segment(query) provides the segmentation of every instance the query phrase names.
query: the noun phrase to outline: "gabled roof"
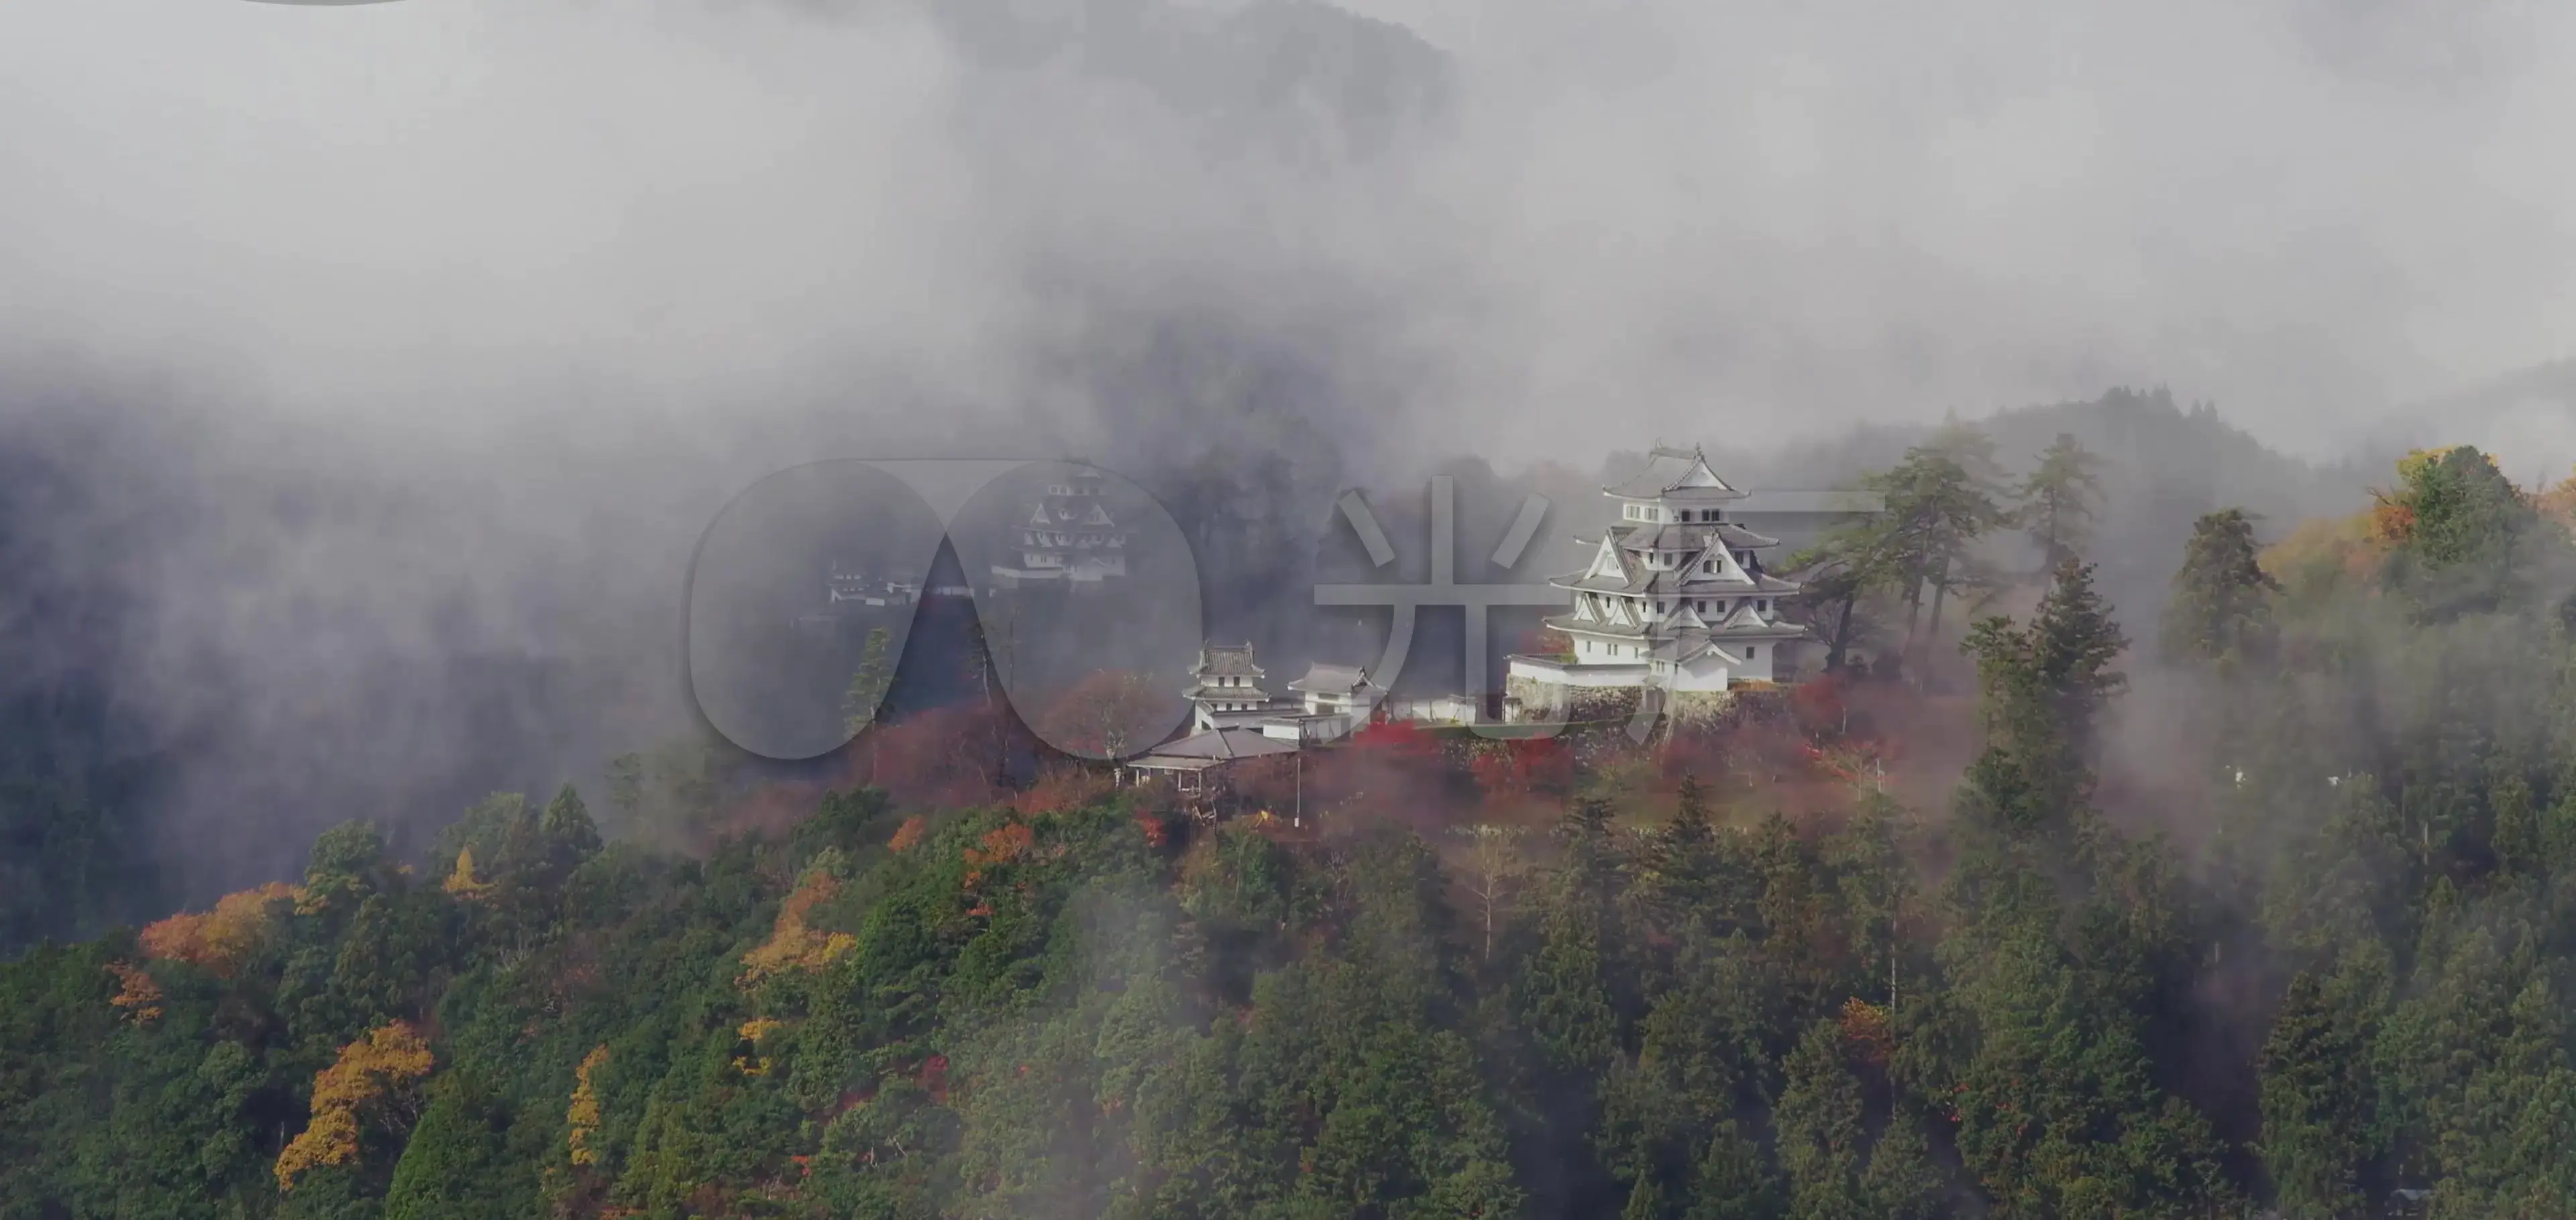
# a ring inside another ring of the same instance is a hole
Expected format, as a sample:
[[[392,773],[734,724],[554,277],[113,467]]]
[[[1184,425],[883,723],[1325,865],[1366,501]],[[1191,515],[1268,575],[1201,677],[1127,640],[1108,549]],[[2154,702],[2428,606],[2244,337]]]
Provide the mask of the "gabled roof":
[[[1199,666],[1195,672],[1202,676],[1222,676],[1261,677],[1265,671],[1253,662],[1253,645],[1246,643],[1239,645],[1210,644],[1203,646]]]
[[[1625,480],[1603,488],[1606,495],[1622,499],[1709,502],[1741,499],[1747,494],[1726,484],[1711,470],[1701,450],[1695,447],[1689,450],[1658,446],[1650,452],[1646,467]]]
[[[1296,744],[1271,738],[1256,730],[1237,727],[1224,727],[1203,732],[1163,745],[1150,752],[1149,758],[1225,760],[1296,753],[1299,749]]]
[[[1363,667],[1322,663],[1313,663],[1305,676],[1289,683],[1289,690],[1332,696],[1347,696],[1367,690],[1377,689],[1369,681],[1367,671]]]
[[[1846,514],[1874,514],[1885,510],[1885,497],[1882,493],[1867,491],[1811,491],[1763,490],[1748,493],[1748,499],[1731,511],[1739,515]]]
[[[1183,694],[1186,699],[1196,701],[1234,703],[1269,703],[1272,697],[1262,688],[1250,685],[1220,687],[1195,684]]]

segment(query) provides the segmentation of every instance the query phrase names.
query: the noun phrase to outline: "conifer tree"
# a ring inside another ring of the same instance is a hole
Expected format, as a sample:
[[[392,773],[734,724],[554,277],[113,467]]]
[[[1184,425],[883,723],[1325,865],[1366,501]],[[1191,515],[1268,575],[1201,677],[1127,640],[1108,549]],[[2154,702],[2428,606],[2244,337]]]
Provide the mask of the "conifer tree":
[[[2181,565],[2172,581],[2172,599],[2166,611],[2162,644],[2166,659],[2178,662],[2223,662],[2267,655],[2273,635],[2268,594],[2280,586],[2262,569],[2251,516],[2235,508],[2205,515],[2196,522]]]
[[[1775,1220],[1786,1213],[1785,1191],[1759,1145],[1749,1138],[1735,1121],[1721,1121],[1694,1169],[1691,1201],[1684,1214],[1687,1220]]]
[[[1773,1117],[1779,1133],[1781,1159],[1791,1182],[1790,1216],[1795,1220],[1863,1220],[1870,1212],[1860,1192],[1860,1147],[1863,1136],[1864,1103],[1860,1085],[1845,1062],[1840,1024],[1829,1019],[1810,1025],[1784,1064],[1785,1084]]]
[[[2009,519],[1999,502],[1990,441],[1974,428],[1953,425],[1926,444],[1909,450],[1898,466],[1864,480],[1864,486],[1883,495],[1886,502],[1882,557],[1902,588],[1907,611],[1907,650],[1912,652],[1926,593],[1932,597],[1931,633],[1937,636],[1946,598],[1979,580],[1971,550],[1976,541]]]
[[[1931,1145],[1919,1118],[1907,1109],[1891,1116],[1886,1128],[1873,1148],[1859,1185],[1873,1220],[1937,1220],[1944,1215],[1948,1189],[1931,1158]]]
[[[2084,448],[2072,434],[2060,433],[2018,489],[2019,504],[2013,517],[2040,550],[2048,571],[2077,556],[2089,546],[2092,526],[2102,493],[2097,472],[2104,460]]]
[[[2262,1049],[2258,1066],[2262,1119],[2260,1150],[2284,1217],[2290,1220],[2336,1220],[2356,1214],[2363,1202],[2360,1175],[2368,1156],[2369,1093],[2365,1075],[2365,1049],[2315,974],[2303,971],[2294,977]]]
[[[571,784],[565,784],[544,809],[540,821],[540,831],[558,858],[558,866],[574,865],[598,852],[602,846],[601,836],[582,798]]]

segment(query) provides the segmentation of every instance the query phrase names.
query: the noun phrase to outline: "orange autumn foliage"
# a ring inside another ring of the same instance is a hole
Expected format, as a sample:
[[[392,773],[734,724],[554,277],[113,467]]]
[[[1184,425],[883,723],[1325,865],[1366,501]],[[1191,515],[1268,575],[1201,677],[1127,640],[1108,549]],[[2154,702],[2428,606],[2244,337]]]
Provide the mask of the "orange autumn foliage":
[[[283,1149],[274,1167],[280,1191],[291,1191],[302,1174],[320,1166],[349,1164],[358,1154],[361,1125],[367,1111],[379,1107],[430,1073],[435,1061],[423,1037],[407,1023],[397,1022],[373,1030],[368,1036],[343,1048],[335,1064],[316,1075],[308,1127]]]
[[[2546,517],[2556,522],[2571,533],[2576,533],[2576,477],[2571,477],[2555,487],[2540,494],[2535,500],[2535,507]]]
[[[1034,831],[1028,824],[1015,822],[989,832],[982,837],[979,847],[967,849],[962,855],[969,867],[979,868],[1008,863],[1022,857],[1035,843]]]
[[[152,959],[181,961],[204,968],[222,978],[231,978],[264,941],[271,925],[271,903],[301,900],[302,890],[282,883],[271,883],[262,887],[225,896],[208,912],[178,914],[149,925],[140,934],[140,944]]]
[[[1849,998],[1840,1013],[1840,1023],[1845,1040],[1866,1062],[1874,1066],[1885,1067],[1894,1049],[1891,1015],[1887,1009],[1856,998]]]
[[[919,842],[926,832],[927,820],[918,814],[906,819],[898,828],[888,842],[889,850],[900,853],[908,850]]]
[[[127,1017],[137,1025],[147,1025],[162,1016],[161,1001],[166,997],[157,983],[144,969],[122,962],[110,962],[105,969],[120,981],[120,993],[111,999],[111,1004],[124,1011]]]
[[[836,894],[839,883],[829,872],[819,868],[809,871],[783,903],[770,939],[744,956],[745,971],[738,979],[738,985],[749,987],[773,975],[790,970],[816,971],[834,962],[857,946],[854,934],[828,933],[808,926],[807,918],[813,908]]]
[[[1016,794],[1011,801],[1012,808],[1023,816],[1068,812],[1092,804],[1114,792],[1115,786],[1110,774],[1098,769],[1074,765],[1058,765],[1047,768],[1030,787]]]

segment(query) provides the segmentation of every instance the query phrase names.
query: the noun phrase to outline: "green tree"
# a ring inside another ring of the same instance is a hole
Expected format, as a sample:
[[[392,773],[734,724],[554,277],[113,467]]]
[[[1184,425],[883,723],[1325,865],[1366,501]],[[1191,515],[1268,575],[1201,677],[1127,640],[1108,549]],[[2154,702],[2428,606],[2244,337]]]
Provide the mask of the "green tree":
[[[1732,1120],[1721,1122],[1696,1163],[1690,1201],[1684,1212],[1685,1220],[1776,1220],[1787,1213],[1785,1191],[1759,1145]]]
[[[1869,637],[1874,628],[1865,608],[1877,595],[1902,586],[1906,569],[1894,532],[1896,518],[1883,513],[1839,525],[1820,542],[1790,557],[1789,567],[1803,573],[1800,601],[1808,606],[1827,647],[1825,668],[1829,673],[1843,669],[1849,650]]]
[[[2285,1220],[2337,1220],[2360,1215],[2363,1208],[2362,1177],[2372,1156],[2368,1134],[2373,1122],[2371,1085],[2366,1075],[2366,1046],[2315,974],[2303,971],[2294,977],[2262,1049],[2258,1065],[2262,1127],[2260,1150]]]
[[[1773,1117],[1780,1138],[1780,1156],[1791,1183],[1791,1216],[1796,1220],[1858,1220],[1871,1214],[1860,1188],[1864,1103],[1861,1087],[1845,1060],[1840,1024],[1828,1018],[1810,1025],[1784,1064],[1785,1084]]]
[[[2014,519],[2040,550],[2048,571],[2080,555],[2090,544],[2092,525],[2103,494],[2097,473],[2104,460],[2084,448],[2072,434],[2060,432],[2019,488]]]
[[[2172,599],[2166,610],[2162,643],[2165,657],[2176,662],[2216,662],[2255,658],[2267,654],[2274,634],[2269,594],[2280,586],[2260,566],[2253,519],[2241,509],[2233,508],[2199,517],[2172,585]]]
[[[539,829],[553,851],[556,866],[567,871],[598,852],[603,844],[595,822],[577,791],[571,784],[565,784],[548,804],[541,815]]]
[[[875,723],[880,715],[885,697],[891,688],[894,675],[889,631],[883,627],[871,628],[865,640],[859,665],[854,672],[844,693],[843,712],[846,732],[854,738]]]
[[[1910,449],[1896,467],[1865,479],[1864,486],[1885,496],[1886,522],[1882,555],[1899,582],[1907,610],[1907,651],[1915,648],[1921,611],[1927,592],[1932,599],[1930,633],[1937,637],[1946,598],[1981,581],[1973,549],[1978,540],[2010,519],[2000,502],[1991,441],[1973,427],[1953,424],[1923,445]]]
[[[1908,1109],[1893,1114],[1871,1153],[1860,1184],[1870,1215],[1878,1220],[1938,1220],[1948,1212],[1949,1189],[1933,1159],[1930,1142],[1920,1119]]]

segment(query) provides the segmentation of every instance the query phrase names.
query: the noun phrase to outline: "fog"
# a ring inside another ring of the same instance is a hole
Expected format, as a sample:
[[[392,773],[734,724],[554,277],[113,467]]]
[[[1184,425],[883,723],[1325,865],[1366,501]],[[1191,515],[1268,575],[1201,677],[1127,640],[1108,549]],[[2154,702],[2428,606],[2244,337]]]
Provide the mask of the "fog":
[[[560,773],[685,722],[673,644],[688,549],[727,500],[778,468],[827,456],[1087,456],[1122,471],[1277,456],[1319,530],[1339,486],[1400,481],[1465,449],[1505,469],[1676,439],[1757,452],[1855,427],[2169,383],[2280,449],[2319,460],[2437,418],[2416,404],[2561,355],[2571,316],[2576,178],[2552,137],[2576,90],[2576,18],[2542,5],[2138,4],[2077,12],[2026,2],[1921,6],[1366,0],[1347,13],[1288,1],[1054,0],[999,8],[780,0],[421,1],[339,8],[173,0],[0,7],[0,442],[57,456],[88,490],[38,520],[57,574],[120,607],[102,621],[19,624],[28,639],[94,651],[123,702],[189,760],[165,805],[194,866],[229,880],[260,873],[320,824],[489,782]],[[521,724],[451,687],[461,656],[581,658],[578,723]],[[2562,400],[2524,396],[2482,442],[2569,441]],[[497,731],[541,737],[510,767],[467,765]]]

